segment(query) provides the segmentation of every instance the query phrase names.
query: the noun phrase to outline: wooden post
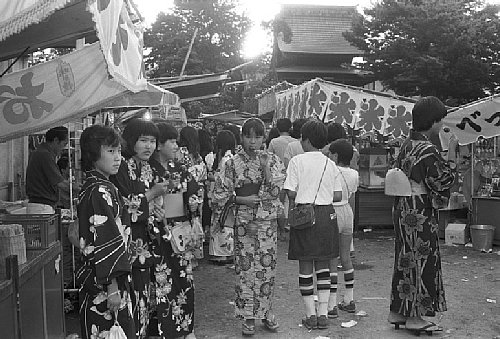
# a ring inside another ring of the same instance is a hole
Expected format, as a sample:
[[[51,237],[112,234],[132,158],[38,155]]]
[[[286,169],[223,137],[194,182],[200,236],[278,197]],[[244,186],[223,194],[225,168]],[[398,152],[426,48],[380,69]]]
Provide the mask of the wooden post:
[[[184,60],[180,74],[180,77],[182,77],[188,60],[191,52],[192,51],[192,47],[194,43],[194,41],[198,31],[198,28],[195,28],[188,50],[188,51]]]
[[[20,306],[20,298],[19,291],[20,293],[19,273],[18,260],[17,255],[11,255],[6,258],[6,265],[7,279],[12,281],[13,291],[13,295],[15,307],[14,314],[14,320],[16,329],[15,332],[15,339],[22,339],[21,313]]]

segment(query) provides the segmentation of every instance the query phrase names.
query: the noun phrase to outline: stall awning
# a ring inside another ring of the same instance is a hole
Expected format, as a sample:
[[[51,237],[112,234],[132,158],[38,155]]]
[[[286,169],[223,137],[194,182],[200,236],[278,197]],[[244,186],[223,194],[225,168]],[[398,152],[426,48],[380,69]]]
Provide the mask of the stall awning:
[[[107,72],[129,90],[136,92],[146,89],[146,80],[144,74],[142,50],[143,46],[143,25],[139,19],[140,15],[128,0],[89,1],[85,0],[18,0],[0,2],[0,61],[14,58],[24,53],[30,53],[39,49],[53,47],[75,47],[76,40],[80,38],[86,38],[86,42],[91,43],[99,40],[101,50],[107,62]]]
[[[95,43],[57,59],[26,69],[6,75],[0,79],[0,142],[47,129],[82,117],[109,106],[114,107],[132,106],[179,105],[179,98],[174,94],[149,84],[147,92],[133,93],[117,82],[109,79],[106,62],[100,49],[100,45]]]
[[[241,112],[237,110],[233,110],[231,111],[224,112],[213,114],[202,114],[199,119],[206,120],[212,120],[224,123],[230,123],[238,125],[242,125],[246,119],[253,117],[256,115],[246,112]]]

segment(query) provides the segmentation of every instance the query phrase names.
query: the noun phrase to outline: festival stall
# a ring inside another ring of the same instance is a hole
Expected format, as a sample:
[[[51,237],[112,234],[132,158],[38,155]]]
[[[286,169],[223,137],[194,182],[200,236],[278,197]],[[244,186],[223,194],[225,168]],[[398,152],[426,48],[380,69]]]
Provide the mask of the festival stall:
[[[459,140],[461,155],[465,154],[466,170],[463,177],[464,185],[464,194],[470,209],[469,218],[470,224],[481,225],[491,225],[495,227],[493,243],[500,245],[500,143],[500,94],[498,94],[460,107],[455,110],[444,119],[444,123]]]
[[[314,79],[301,85],[276,93],[276,111],[274,120],[286,117],[292,120],[299,118],[315,117],[326,123],[333,121],[344,125],[350,133],[353,143],[358,149],[360,153],[359,171],[360,175],[360,187],[356,199],[355,220],[355,227],[388,226],[392,225],[391,209],[392,205],[392,198],[384,195],[384,179],[392,157],[396,154],[397,149],[389,145],[398,146],[393,141],[390,145],[387,140],[398,140],[403,136],[408,134],[411,124],[411,111],[415,101],[410,99],[372,91],[361,88],[334,83],[318,79]]]
[[[9,145],[17,138],[80,119],[109,105],[130,104],[130,101],[151,101],[147,106],[158,104],[166,105],[178,105],[179,101],[177,95],[147,84],[144,74],[142,50],[142,35],[143,27],[139,14],[130,0],[89,1],[85,0],[20,0],[0,3],[0,60],[15,58],[7,67],[3,67],[0,82],[0,142],[8,141]],[[19,256],[18,266],[14,260],[3,270],[8,280],[0,280],[0,303],[2,311],[1,321],[4,338],[65,338],[64,309],[62,267],[63,260],[59,222],[51,216],[35,220],[22,214],[21,219],[13,220],[9,217],[4,223],[22,224],[25,235],[9,232],[1,232],[2,240],[9,240],[22,235],[26,242],[26,250],[19,246],[10,251],[1,251],[0,266],[11,253]],[[85,38],[87,42],[96,42],[82,47],[73,52],[43,64],[11,73],[7,73],[13,63],[24,55],[40,48],[55,47],[76,47],[75,39]],[[35,229],[35,241],[28,236],[27,229]],[[14,146],[10,146],[11,154],[15,154]]]

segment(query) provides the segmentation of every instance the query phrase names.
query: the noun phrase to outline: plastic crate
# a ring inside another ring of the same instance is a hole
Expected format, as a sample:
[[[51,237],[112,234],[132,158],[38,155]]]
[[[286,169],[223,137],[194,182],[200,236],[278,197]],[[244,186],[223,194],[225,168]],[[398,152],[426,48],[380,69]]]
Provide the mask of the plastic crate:
[[[45,249],[58,240],[58,223],[59,215],[55,214],[8,214],[0,216],[0,223],[4,224],[9,223],[22,224],[24,231],[24,235],[26,243],[26,249]]]

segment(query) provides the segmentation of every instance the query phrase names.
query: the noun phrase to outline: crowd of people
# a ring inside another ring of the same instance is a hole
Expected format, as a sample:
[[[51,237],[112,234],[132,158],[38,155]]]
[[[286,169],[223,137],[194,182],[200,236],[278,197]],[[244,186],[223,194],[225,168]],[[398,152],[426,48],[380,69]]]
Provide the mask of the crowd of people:
[[[259,118],[247,119],[240,130],[232,128],[219,131],[213,144],[210,136],[190,126],[178,130],[166,121],[151,122],[137,117],[126,124],[121,136],[111,127],[95,125],[84,130],[80,139],[82,167],[86,174],[78,198],[79,238],[82,263],[77,275],[80,292],[80,319],[83,338],[96,338],[107,334],[115,323],[119,323],[127,337],[194,338],[195,317],[194,278],[197,261],[203,258],[203,243],[208,242],[209,260],[218,265],[233,265],[238,278],[235,296],[235,315],[242,320],[242,335],[254,335],[257,320],[268,330],[275,332],[279,329],[278,315],[273,308],[279,238],[289,237],[288,259],[299,261],[298,290],[304,303],[305,317],[302,322],[307,329],[328,328],[328,318],[337,318],[339,311],[354,313],[356,309],[354,294],[354,269],[351,259],[353,232],[353,196],[359,185],[357,166],[358,152],[349,141],[342,125],[334,123],[325,124],[317,119],[277,120],[273,135]],[[395,198],[393,216],[396,236],[394,268],[388,322],[416,331],[438,331],[443,329],[423,318],[446,310],[438,240],[436,210],[444,202],[455,179],[453,152],[445,160],[429,139],[439,130],[447,109],[437,98],[427,97],[417,101],[413,110],[413,129],[401,148],[395,165],[407,175],[412,185],[412,195]],[[43,187],[29,190],[30,207],[39,210],[56,203],[55,187],[67,179],[54,173],[53,178],[42,180],[51,191]],[[47,146],[40,151],[51,155],[55,165],[33,163],[56,171],[55,156],[67,143],[67,130],[48,131]],[[189,245],[179,245],[176,231],[190,228]],[[343,300],[337,297],[340,272],[345,286]]]

